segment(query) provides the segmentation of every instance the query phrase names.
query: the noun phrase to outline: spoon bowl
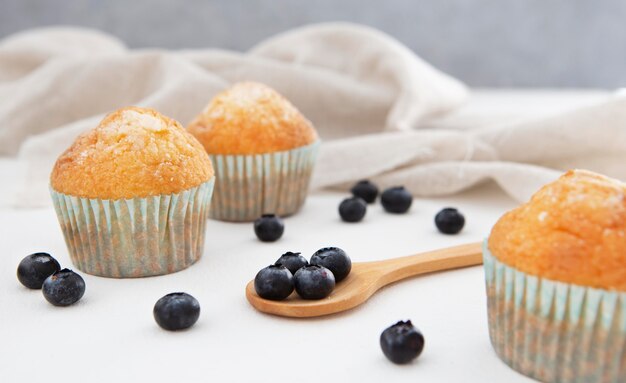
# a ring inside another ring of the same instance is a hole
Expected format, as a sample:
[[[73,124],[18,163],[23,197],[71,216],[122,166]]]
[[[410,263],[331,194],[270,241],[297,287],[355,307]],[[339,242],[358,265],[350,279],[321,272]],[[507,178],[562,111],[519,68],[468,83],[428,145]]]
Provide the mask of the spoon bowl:
[[[353,263],[351,273],[342,281],[338,283],[329,297],[319,300],[306,300],[299,298],[295,292],[285,300],[275,301],[264,299],[257,295],[254,286],[254,279],[246,285],[246,297],[250,304],[258,310],[265,313],[288,317],[296,317],[301,318],[322,316],[349,310],[367,301],[376,291],[387,285],[416,275],[477,265],[482,264],[482,244],[478,242],[403,257],[371,262]]]

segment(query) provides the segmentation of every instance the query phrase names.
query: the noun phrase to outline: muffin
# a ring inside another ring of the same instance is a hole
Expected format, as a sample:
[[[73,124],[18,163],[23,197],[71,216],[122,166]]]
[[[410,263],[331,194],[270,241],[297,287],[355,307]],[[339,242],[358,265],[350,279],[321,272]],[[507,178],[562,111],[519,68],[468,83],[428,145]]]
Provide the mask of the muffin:
[[[556,181],[543,187],[525,204],[505,214],[494,226],[484,248],[484,257],[488,302],[489,333],[494,350],[504,362],[521,373],[545,382],[626,382],[626,184],[589,171],[575,170],[566,173]]]
[[[200,141],[210,156],[215,167],[217,182],[210,214],[213,218],[228,221],[251,221],[264,214],[291,215],[298,211],[305,201],[312,171],[319,145],[318,135],[311,123],[288,101],[272,89],[260,83],[246,82],[236,84],[214,97],[203,112],[188,126],[188,130]]]
[[[109,277],[139,277],[164,274],[184,269],[199,259],[203,251],[206,222],[215,178],[211,162],[200,143],[177,122],[151,109],[130,107],[115,111],[104,118],[96,128],[81,135],[56,161],[50,179],[51,194],[72,262],[81,270],[91,274]]]

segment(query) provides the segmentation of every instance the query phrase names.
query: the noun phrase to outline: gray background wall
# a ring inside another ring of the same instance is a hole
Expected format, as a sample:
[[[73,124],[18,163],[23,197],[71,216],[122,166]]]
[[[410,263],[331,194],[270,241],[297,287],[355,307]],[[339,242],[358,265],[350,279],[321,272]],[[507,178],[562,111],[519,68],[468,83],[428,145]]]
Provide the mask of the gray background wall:
[[[626,0],[388,0],[384,1],[344,0],[293,1],[285,0],[125,0],[0,0],[0,37],[28,28],[59,24],[79,25],[100,29],[119,37],[132,47],[216,47],[245,50],[257,42],[278,32],[309,23],[342,20],[362,23],[376,27],[394,36],[434,65],[474,86],[531,87],[596,87],[613,88],[626,85]]]

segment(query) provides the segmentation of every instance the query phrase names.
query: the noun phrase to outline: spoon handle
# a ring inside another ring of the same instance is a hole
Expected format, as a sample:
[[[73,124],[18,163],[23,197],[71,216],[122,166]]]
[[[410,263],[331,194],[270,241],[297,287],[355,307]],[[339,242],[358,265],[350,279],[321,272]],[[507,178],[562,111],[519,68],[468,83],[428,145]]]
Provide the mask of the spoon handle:
[[[421,253],[409,256],[374,262],[371,263],[373,268],[380,270],[379,287],[402,280],[409,277],[427,273],[483,264],[482,263],[482,242],[476,242],[458,246]]]

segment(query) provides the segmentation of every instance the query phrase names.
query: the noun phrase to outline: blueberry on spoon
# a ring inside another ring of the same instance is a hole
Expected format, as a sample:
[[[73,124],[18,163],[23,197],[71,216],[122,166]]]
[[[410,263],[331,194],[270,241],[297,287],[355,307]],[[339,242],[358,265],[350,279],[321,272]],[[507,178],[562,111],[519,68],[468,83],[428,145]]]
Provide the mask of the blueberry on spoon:
[[[282,300],[288,297],[294,290],[294,279],[292,273],[283,265],[278,264],[276,265],[271,265],[260,270],[255,277],[254,284],[256,292],[261,298],[272,300]]]
[[[352,263],[350,258],[345,251],[337,247],[327,247],[320,249],[313,254],[310,261],[311,265],[315,265],[322,266],[329,269],[333,274],[336,282],[339,282],[347,277],[350,272],[352,267]]]
[[[275,263],[275,265],[282,265],[286,267],[292,274],[292,275],[296,273],[299,268],[306,266],[309,264],[305,257],[300,254],[302,253],[296,252],[297,253],[291,252],[285,252]]]
[[[332,272],[328,269],[324,267],[315,265],[310,265],[302,268],[297,271],[294,277],[295,287],[296,291],[301,298],[312,300],[322,299],[328,297],[331,293],[335,286],[335,278]]]

